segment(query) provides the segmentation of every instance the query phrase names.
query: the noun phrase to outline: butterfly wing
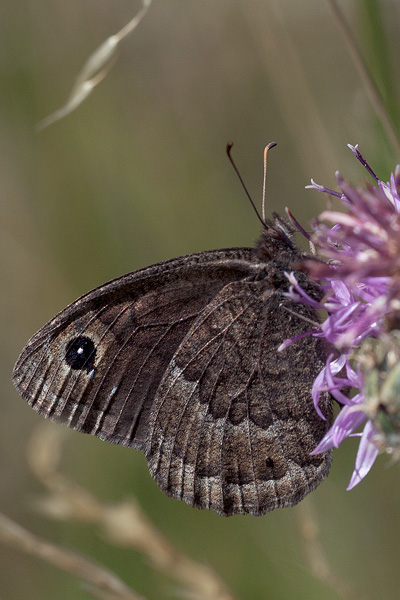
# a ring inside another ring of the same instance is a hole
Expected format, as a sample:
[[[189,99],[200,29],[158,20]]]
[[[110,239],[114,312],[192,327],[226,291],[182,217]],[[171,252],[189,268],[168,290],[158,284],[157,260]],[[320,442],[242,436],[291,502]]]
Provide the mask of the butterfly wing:
[[[15,366],[13,376],[14,383],[20,393],[34,409],[52,419],[65,422],[74,429],[95,435],[108,441],[141,449],[147,436],[149,417],[156,392],[171,359],[196,318],[226,284],[246,278],[253,268],[257,269],[254,253],[251,249],[233,249],[199,253],[161,263],[118,278],[86,294],[67,307],[33,336],[22,352]]]
[[[275,508],[295,504],[316,486],[329,471],[330,454],[309,456],[329,427],[332,419],[329,396],[321,398],[321,407],[327,418],[325,422],[316,414],[311,397],[312,383],[324,364],[324,355],[317,339],[308,337],[301,341],[301,354],[295,344],[279,354],[276,350],[282,341],[282,319],[293,336],[306,332],[310,325],[301,317],[316,318],[308,307],[293,304],[265,280],[232,282],[224,287],[199,315],[180,344],[164,374],[153,405],[145,451],[151,473],[163,491],[200,508],[211,508],[221,515],[246,514],[258,515]],[[285,311],[284,304],[290,305],[291,313]]]
[[[283,338],[282,321],[293,336],[305,332],[309,326],[301,317],[315,318],[310,308],[292,304],[265,279],[266,267],[253,250],[236,248],[199,253],[165,262],[121,277],[86,294],[66,308],[32,337],[16,363],[13,379],[17,389],[35,410],[54,420],[63,421],[76,430],[93,434],[108,441],[144,450],[153,476],[163,492],[202,508],[212,508],[223,516],[239,513],[261,514],[276,507],[295,504],[328,473],[330,455],[309,456],[330,425],[329,399],[322,399],[322,408],[328,417],[326,422],[320,419],[313,408],[310,392],[313,381],[324,362],[324,355],[315,338],[303,339],[300,354],[293,346],[280,355],[276,351]],[[290,304],[292,313],[284,311],[284,303]]]

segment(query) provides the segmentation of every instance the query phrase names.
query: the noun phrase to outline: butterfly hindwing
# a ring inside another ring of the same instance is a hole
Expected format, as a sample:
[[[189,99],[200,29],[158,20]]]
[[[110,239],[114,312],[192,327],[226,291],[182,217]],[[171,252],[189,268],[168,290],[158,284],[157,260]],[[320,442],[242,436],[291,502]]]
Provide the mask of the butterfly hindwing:
[[[309,456],[324,434],[330,421],[330,401],[326,396],[321,399],[321,408],[329,418],[327,422],[320,419],[313,407],[310,390],[313,381],[323,365],[318,339],[307,338],[304,351],[314,359],[306,365],[293,347],[277,354],[282,337],[279,315],[290,302],[272,288],[268,280],[255,281],[238,281],[225,286],[196,319],[176,351],[164,375],[156,395],[150,420],[148,441],[145,448],[150,470],[162,490],[168,494],[201,508],[212,508],[222,516],[240,513],[258,515],[277,507],[295,504],[317,485],[329,471],[330,455]],[[303,317],[313,317],[310,308],[295,306],[299,316],[286,313],[293,333],[298,336],[310,326]]]

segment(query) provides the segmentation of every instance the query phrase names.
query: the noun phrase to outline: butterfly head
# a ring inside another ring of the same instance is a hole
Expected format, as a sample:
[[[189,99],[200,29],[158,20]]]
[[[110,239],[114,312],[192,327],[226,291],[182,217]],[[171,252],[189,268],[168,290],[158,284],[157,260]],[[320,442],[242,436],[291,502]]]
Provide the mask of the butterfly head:
[[[293,235],[295,231],[292,226],[279,215],[273,212],[273,220],[265,220],[263,230],[256,246],[256,251],[260,259],[266,262],[276,260],[288,266],[295,260],[299,261],[302,257],[303,253],[293,241]]]
[[[322,295],[321,289],[317,282],[311,280],[305,272],[303,266],[305,259],[312,259],[310,255],[299,248],[295,242],[293,236],[296,230],[283,218],[274,212],[272,220],[265,220],[265,226],[257,243],[255,250],[259,259],[266,264],[266,276],[269,280],[274,288],[283,291],[288,291],[289,283],[286,274],[294,272],[297,279],[302,287],[315,299],[320,299]]]

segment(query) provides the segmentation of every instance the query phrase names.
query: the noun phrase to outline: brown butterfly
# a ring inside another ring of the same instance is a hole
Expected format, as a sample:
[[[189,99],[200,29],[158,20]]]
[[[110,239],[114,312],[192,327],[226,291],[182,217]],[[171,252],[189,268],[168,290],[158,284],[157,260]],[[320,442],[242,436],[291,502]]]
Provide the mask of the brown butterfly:
[[[315,297],[321,296],[317,285],[298,269],[305,256],[292,241],[293,229],[275,214],[273,221],[266,221],[256,248],[233,248],[202,252],[166,261],[115,279],[82,296],[63,310],[31,338],[16,363],[13,378],[18,391],[36,411],[82,432],[93,434],[104,440],[144,451],[151,475],[166,494],[200,508],[211,508],[221,515],[245,514],[260,515],[272,509],[296,504],[328,474],[331,454],[310,455],[331,424],[332,414],[328,394],[321,398],[320,406],[327,420],[322,420],[315,411],[311,396],[311,385],[326,360],[320,340],[309,336],[280,353],[276,350],[284,339],[301,334],[311,328],[307,320],[317,320],[312,308],[293,303],[285,294],[289,285],[284,273],[294,271],[303,289]]]

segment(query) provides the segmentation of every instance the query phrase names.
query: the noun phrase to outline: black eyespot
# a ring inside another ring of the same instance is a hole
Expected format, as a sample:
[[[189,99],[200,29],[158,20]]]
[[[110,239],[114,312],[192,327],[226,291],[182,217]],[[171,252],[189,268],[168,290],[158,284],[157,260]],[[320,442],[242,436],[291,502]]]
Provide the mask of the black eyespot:
[[[270,458],[266,458],[266,464],[267,468],[272,469],[274,465],[273,460]]]
[[[93,370],[96,352],[95,346],[92,340],[85,336],[78,336],[78,337],[71,339],[66,348],[65,359],[68,364],[72,369],[77,370],[84,369],[88,372]]]

